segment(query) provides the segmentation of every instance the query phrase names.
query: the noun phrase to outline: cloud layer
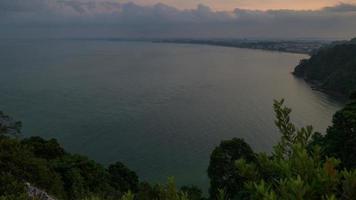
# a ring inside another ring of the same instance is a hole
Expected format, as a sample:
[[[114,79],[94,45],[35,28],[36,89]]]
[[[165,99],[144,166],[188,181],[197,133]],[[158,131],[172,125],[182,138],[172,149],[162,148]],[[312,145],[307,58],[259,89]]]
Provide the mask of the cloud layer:
[[[214,11],[203,4],[194,9],[181,10],[161,3],[150,6],[144,6],[132,3],[121,3],[114,1],[52,0],[0,0],[0,37],[136,37],[147,37],[151,38],[170,37],[192,37],[196,38],[207,37],[231,38],[248,37],[276,37],[290,38],[313,37],[349,38],[356,36],[356,5],[342,3],[333,7],[329,7],[319,10],[307,10],[303,11],[287,10],[272,10],[262,11],[256,10],[236,9],[230,12],[224,11]]]

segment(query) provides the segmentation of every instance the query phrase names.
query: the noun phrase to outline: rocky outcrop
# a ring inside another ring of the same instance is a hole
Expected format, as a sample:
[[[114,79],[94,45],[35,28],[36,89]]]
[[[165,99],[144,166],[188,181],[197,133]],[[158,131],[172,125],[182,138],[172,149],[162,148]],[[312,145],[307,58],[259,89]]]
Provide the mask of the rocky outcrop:
[[[46,192],[36,187],[31,185],[30,183],[27,183],[25,184],[27,188],[27,193],[30,198],[35,198],[41,200],[57,200],[46,193]]]

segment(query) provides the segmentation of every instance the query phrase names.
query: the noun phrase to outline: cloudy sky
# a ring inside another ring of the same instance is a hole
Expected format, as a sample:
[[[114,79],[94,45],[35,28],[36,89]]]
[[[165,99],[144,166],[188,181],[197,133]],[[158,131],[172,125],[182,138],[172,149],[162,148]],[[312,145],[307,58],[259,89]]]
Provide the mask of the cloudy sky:
[[[295,10],[308,9],[320,9],[324,7],[336,5],[342,1],[338,0],[133,0],[133,2],[143,5],[150,5],[158,3],[163,3],[174,6],[181,9],[192,8],[196,7],[196,5],[201,4],[207,5],[216,10],[228,10],[226,11],[233,10],[234,8],[255,9],[263,10],[272,9],[291,9]],[[347,3],[355,3],[355,0],[345,0],[341,2]],[[120,1],[123,2],[129,2],[127,1]]]
[[[130,0],[4,0],[0,0],[0,38],[23,37],[94,37],[169,38],[264,38],[330,38],[347,39],[356,36],[356,0],[345,0],[341,2],[337,0]]]

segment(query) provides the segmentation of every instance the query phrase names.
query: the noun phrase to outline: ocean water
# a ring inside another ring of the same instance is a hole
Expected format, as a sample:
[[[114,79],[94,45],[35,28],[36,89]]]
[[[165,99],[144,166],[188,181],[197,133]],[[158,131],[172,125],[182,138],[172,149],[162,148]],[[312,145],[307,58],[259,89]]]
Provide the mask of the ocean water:
[[[174,176],[179,184],[196,184],[206,191],[208,186],[207,170],[211,150],[223,140],[238,137],[243,138],[257,151],[269,152],[280,136],[274,125],[274,116],[272,110],[273,99],[285,98],[287,105],[293,109],[293,119],[298,126],[313,124],[317,131],[323,132],[330,125],[333,113],[342,107],[343,102],[311,89],[303,80],[297,79],[290,74],[294,67],[305,55],[212,46],[181,44],[161,44],[145,42],[125,42],[98,40],[0,40],[0,110],[23,122],[23,136],[38,135],[47,138],[56,138],[71,152],[84,154],[104,164],[121,161],[137,172],[142,180],[153,182],[164,182],[168,176]]]

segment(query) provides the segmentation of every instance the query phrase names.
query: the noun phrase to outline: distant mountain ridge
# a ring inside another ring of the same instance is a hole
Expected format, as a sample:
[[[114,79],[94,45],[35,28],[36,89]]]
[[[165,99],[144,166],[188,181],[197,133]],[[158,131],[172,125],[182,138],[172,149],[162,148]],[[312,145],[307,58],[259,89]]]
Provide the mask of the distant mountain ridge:
[[[347,41],[334,42],[326,46],[321,48],[314,54],[308,59],[304,59],[300,61],[299,65],[296,66],[293,74],[299,77],[303,78],[307,81],[311,83],[317,88],[330,93],[339,94],[346,96],[350,95],[354,91],[356,91],[356,37],[353,40]]]

